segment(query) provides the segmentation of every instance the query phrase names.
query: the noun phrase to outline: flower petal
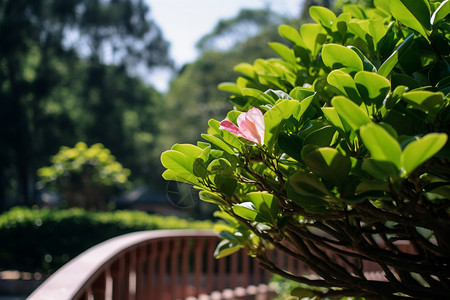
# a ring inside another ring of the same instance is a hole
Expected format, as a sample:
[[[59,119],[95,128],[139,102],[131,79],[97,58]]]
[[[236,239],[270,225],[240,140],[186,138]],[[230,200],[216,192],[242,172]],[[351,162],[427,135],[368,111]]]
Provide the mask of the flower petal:
[[[256,128],[255,124],[247,119],[246,120],[240,123],[240,127],[239,127],[243,135],[243,137],[255,143],[261,144],[261,141],[257,131]]]
[[[237,126],[235,124],[228,120],[224,120],[222,121],[221,121],[219,129],[224,129],[234,134],[239,136],[244,137],[244,136]]]
[[[264,120],[264,116],[260,110],[256,108],[252,108],[247,112],[246,117],[247,119],[255,125],[257,134],[253,133],[253,136],[258,138],[259,142],[260,145],[264,144],[264,135],[265,129]]]
[[[262,145],[264,142],[264,131],[265,133],[264,117],[261,111],[256,108],[251,108],[247,113],[242,113],[238,116],[237,121],[238,126],[228,120],[223,120],[220,124],[219,129],[225,129],[230,132],[236,135],[244,138],[252,142]]]

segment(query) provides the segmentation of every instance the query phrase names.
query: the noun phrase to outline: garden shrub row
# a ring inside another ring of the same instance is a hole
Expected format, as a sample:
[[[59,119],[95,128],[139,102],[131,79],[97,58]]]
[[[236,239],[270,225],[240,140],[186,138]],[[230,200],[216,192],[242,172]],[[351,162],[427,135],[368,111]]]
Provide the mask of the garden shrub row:
[[[213,227],[213,223],[209,221],[192,221],[175,217],[151,215],[141,211],[126,211],[94,212],[76,208],[63,210],[57,209],[45,209],[16,207],[0,215],[0,239],[2,243],[0,250],[0,271],[13,269],[21,271],[51,273],[76,256],[91,247],[110,238],[132,232],[146,230],[169,229],[208,229]]]

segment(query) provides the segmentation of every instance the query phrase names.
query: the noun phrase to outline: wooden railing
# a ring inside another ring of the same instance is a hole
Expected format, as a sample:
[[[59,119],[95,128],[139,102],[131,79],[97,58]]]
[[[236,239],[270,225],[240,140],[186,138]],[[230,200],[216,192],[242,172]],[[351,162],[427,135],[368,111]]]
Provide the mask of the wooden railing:
[[[271,275],[260,268],[257,262],[250,258],[244,250],[238,252],[228,257],[217,260],[213,254],[219,238],[213,230],[158,230],[132,233],[114,238],[95,246],[69,262],[48,279],[29,296],[28,300],[70,300],[74,299],[93,300],[129,300],[154,299],[161,300],[184,299],[238,299],[242,300],[252,299],[265,300],[275,293],[266,286]],[[271,251],[267,254],[274,260],[279,267],[294,274],[312,273],[304,264],[279,251]],[[379,266],[372,262],[364,262],[364,270],[368,279],[375,280],[385,280],[384,275]],[[399,242],[397,245],[402,252],[409,253],[413,250],[408,243]]]
[[[218,241],[217,234],[209,230],[160,230],[133,233],[114,238],[95,246],[69,262],[50,277],[26,299],[33,300],[55,299],[59,300],[80,299],[92,300],[103,299],[121,300],[130,299],[138,300],[143,299],[188,299],[192,297],[196,299],[252,299],[250,295],[259,295],[257,299],[268,299],[274,293],[268,289],[266,284],[271,276],[264,271],[243,250],[229,257],[217,260],[212,256]]]

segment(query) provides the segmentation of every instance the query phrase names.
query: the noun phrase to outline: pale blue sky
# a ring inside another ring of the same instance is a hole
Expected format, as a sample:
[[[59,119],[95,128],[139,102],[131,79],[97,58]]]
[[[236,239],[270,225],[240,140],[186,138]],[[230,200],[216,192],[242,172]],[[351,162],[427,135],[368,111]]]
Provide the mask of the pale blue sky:
[[[239,11],[243,8],[263,8],[268,6],[284,15],[291,17],[299,15],[300,5],[304,0],[278,0],[274,1],[266,0],[146,0],[151,9],[150,16],[161,28],[165,37],[170,43],[170,55],[175,61],[177,67],[180,67],[186,63],[194,61],[198,54],[195,48],[196,42],[203,36],[211,31],[219,20],[236,16]],[[154,83],[158,89],[163,90],[167,89],[167,80],[162,79],[163,75],[159,73],[155,76],[159,81]]]

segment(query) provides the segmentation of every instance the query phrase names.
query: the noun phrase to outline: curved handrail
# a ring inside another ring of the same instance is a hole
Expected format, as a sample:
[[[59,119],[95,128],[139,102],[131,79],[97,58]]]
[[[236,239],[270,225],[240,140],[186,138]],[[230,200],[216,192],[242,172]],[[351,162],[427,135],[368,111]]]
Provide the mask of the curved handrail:
[[[62,267],[37,288],[27,299],[29,300],[100,299],[176,299],[210,293],[214,290],[221,290],[265,282],[268,277],[263,275],[255,262],[250,270],[247,255],[235,256],[229,262],[217,263],[213,258],[213,252],[218,240],[217,234],[211,230],[157,230],[131,233],[108,240],[93,247],[72,260]],[[248,282],[250,272],[257,278],[252,282]]]
[[[219,239],[214,230],[157,230],[131,233],[108,240],[89,249],[72,260],[62,267],[37,288],[27,299],[31,300],[114,299],[156,299],[160,300],[181,299],[203,295],[210,295],[213,291],[238,290],[237,288],[266,284],[270,278],[270,274],[260,268],[257,262],[250,258],[244,250],[235,253],[228,257],[216,260],[213,254]],[[294,273],[311,273],[305,265],[278,251],[269,251],[279,266]],[[364,270],[372,277],[383,278],[379,266],[374,263],[364,261]],[[407,253],[411,251],[410,244],[398,243],[399,249]],[[271,292],[266,289],[262,294],[267,295]]]

